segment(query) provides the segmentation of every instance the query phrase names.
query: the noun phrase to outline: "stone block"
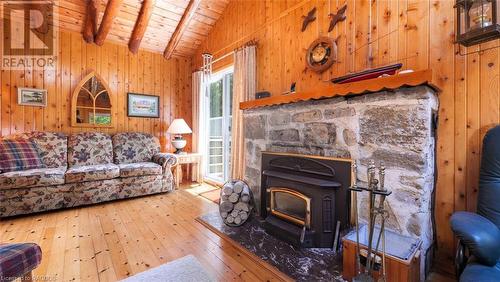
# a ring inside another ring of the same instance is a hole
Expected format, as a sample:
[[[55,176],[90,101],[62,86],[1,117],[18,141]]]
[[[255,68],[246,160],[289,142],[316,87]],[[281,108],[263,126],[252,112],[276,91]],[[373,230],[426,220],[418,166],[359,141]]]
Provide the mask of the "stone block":
[[[409,205],[414,206],[420,207],[422,203],[422,194],[414,190],[408,189],[400,188],[395,191],[393,191],[393,194],[395,198],[399,201]]]
[[[327,109],[324,111],[324,115],[325,119],[331,119],[335,118],[348,117],[355,116],[356,114],[356,112],[354,108],[352,107],[344,107],[342,108]]]
[[[322,119],[322,115],[321,111],[316,109],[317,110],[313,110],[305,112],[301,112],[293,114],[292,119],[293,122],[307,122],[318,121]]]
[[[357,138],[356,134],[353,130],[346,128],[342,131],[343,139],[346,145],[351,146],[355,145],[357,142]]]
[[[314,146],[305,146],[301,144],[299,145],[295,144],[277,143],[271,143],[273,144],[269,144],[266,148],[266,151],[285,153],[305,154],[310,155],[314,155],[323,156],[325,155],[325,151],[323,148]]]
[[[398,106],[383,106],[371,107],[364,111],[360,119],[360,134],[361,142],[365,144],[370,143],[379,146],[386,144],[394,145],[403,148],[408,148],[414,151],[422,151],[427,145],[426,138],[430,135],[431,117],[430,113],[418,107],[410,105],[400,105]]]
[[[289,128],[291,129],[275,130],[270,131],[270,139],[274,141],[282,141],[295,142],[300,141],[299,131],[296,129]]]
[[[368,93],[364,95],[359,95],[353,96],[348,98],[347,102],[348,104],[369,103],[388,100],[393,99],[396,97],[395,92],[391,91],[380,91],[382,92],[372,93]]]
[[[373,152],[371,156],[364,157],[360,160],[362,164],[366,166],[370,160],[375,160],[377,163],[382,160],[387,168],[407,169],[406,170],[421,172],[425,165],[425,161],[423,156],[409,151],[400,151],[378,148]]]
[[[274,126],[279,125],[285,125],[291,122],[291,117],[290,113],[284,112],[274,112],[269,115],[269,124]]]
[[[262,115],[259,115],[255,116],[245,116],[244,119],[244,124],[245,138],[250,139],[265,139],[266,135],[266,116]]]
[[[409,219],[406,226],[407,232],[418,237],[420,237],[421,233],[422,218],[421,220],[418,216],[419,215],[413,214]]]
[[[420,190],[422,189],[422,177],[420,176],[414,176],[400,175],[399,180],[401,184],[411,187],[415,189]]]
[[[314,123],[309,123],[305,124],[304,129],[304,144],[309,145],[315,145],[317,146],[334,144],[336,139],[336,127],[333,123],[318,122]]]
[[[351,154],[349,151],[349,150],[342,148],[335,148],[337,149],[325,150],[324,156],[330,157],[347,159],[351,159]]]

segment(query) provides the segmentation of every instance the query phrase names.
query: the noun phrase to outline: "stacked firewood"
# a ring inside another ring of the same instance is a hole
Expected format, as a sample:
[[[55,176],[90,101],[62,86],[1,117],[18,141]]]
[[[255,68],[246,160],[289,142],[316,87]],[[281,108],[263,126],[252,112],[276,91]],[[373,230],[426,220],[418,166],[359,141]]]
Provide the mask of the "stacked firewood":
[[[252,196],[251,191],[248,185],[244,182],[240,180],[233,180],[225,183],[221,190],[220,204],[219,207],[220,214],[223,220],[227,225],[234,226],[239,226],[243,224],[249,217],[253,207],[252,200]]]

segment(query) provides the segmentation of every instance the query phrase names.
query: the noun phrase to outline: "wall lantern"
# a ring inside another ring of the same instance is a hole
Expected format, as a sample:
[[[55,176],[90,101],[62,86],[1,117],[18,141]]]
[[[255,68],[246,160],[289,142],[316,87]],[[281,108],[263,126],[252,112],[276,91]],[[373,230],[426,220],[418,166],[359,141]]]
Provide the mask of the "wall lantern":
[[[496,0],[457,0],[455,6],[457,13],[457,42],[465,46],[470,46],[494,39],[500,37],[500,27],[498,17],[498,6]]]

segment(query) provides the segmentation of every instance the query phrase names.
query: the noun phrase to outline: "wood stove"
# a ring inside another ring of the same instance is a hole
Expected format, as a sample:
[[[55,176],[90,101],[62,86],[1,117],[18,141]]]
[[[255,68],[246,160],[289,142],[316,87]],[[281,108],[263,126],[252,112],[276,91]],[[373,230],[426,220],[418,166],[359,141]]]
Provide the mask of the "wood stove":
[[[338,223],[340,232],[349,226],[350,195],[347,188],[351,185],[351,160],[316,156],[263,152],[262,154],[261,201],[260,214],[264,222],[264,228],[270,233],[299,247],[318,248],[333,248]]]

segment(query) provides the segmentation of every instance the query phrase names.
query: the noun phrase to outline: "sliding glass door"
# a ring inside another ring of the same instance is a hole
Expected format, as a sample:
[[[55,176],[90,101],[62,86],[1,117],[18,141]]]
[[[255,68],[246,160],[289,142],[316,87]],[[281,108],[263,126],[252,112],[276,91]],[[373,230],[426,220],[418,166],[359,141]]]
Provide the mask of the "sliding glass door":
[[[231,135],[231,124],[233,73],[232,69],[228,69],[218,73],[214,73],[211,77],[210,82],[207,87],[207,123],[208,127],[206,139],[208,144],[206,160],[205,177],[216,182],[223,183],[229,179],[230,169]]]

